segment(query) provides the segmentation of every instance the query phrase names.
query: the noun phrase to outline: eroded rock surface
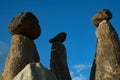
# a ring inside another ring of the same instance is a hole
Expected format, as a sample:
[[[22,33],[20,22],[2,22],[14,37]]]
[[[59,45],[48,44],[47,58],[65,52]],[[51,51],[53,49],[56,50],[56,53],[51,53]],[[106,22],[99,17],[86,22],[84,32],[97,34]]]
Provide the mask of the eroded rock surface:
[[[35,39],[40,35],[40,26],[39,26],[37,18],[31,13],[29,12],[26,12],[22,13],[12,20],[12,21],[9,26],[9,30],[12,35],[12,39],[11,44],[10,51],[7,57],[5,65],[1,78],[1,80],[13,80],[14,77],[29,63],[36,62],[40,61],[39,60],[39,56],[35,45],[33,41]]]
[[[66,35],[68,35],[64,32],[62,32],[56,35],[56,36],[49,40],[50,43],[59,42],[64,42],[66,39]]]
[[[17,34],[12,36],[12,40],[11,44],[10,51],[7,57],[4,70],[2,74],[3,80],[13,80],[14,77],[29,63],[36,62],[40,61],[39,60],[39,58],[37,50],[35,45],[33,41],[27,37],[23,35]]]
[[[37,63],[29,63],[17,76],[12,80],[57,80],[54,74],[52,74],[54,73],[44,67],[43,65],[42,67],[42,63],[41,65],[38,61]]]
[[[12,35],[17,34],[22,34],[27,36],[31,39],[33,40],[39,37],[41,32],[41,29],[40,28],[38,19],[30,12],[23,12],[21,13],[17,16],[14,18],[13,19],[10,24],[9,27],[9,31]]]
[[[57,79],[58,80],[71,80],[71,78],[68,67],[67,60],[66,49],[63,43],[61,42],[64,42],[66,38],[66,33],[61,33],[56,36],[58,37],[54,37],[51,41],[52,45],[51,52],[50,67],[52,72],[56,75]]]
[[[112,13],[107,9],[103,9],[101,10],[92,17],[92,21],[93,23],[96,27],[104,20],[105,20],[109,21],[112,17]]]
[[[93,67],[96,69],[92,69],[96,72],[92,72],[91,75],[91,79],[89,80],[120,80],[120,48],[119,39],[117,34],[115,30],[109,21],[110,20],[107,20],[105,19],[101,21],[98,26],[96,30],[96,36],[98,40],[96,52],[95,62],[93,63]]]

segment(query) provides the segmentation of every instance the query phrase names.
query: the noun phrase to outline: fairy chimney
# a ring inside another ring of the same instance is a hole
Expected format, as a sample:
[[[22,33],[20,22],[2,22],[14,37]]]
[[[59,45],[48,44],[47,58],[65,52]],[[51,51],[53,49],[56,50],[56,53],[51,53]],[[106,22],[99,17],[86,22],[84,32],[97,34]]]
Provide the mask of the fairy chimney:
[[[68,35],[64,32],[60,33],[53,38],[48,41],[52,44],[51,52],[50,65],[50,67],[52,72],[56,75],[57,79],[58,80],[71,80],[71,78],[68,67],[67,60],[66,49],[63,43],[61,42],[64,42],[66,39],[66,35]]]
[[[14,77],[29,63],[35,62],[39,62],[39,56],[35,45],[33,40],[39,37],[41,32],[38,20],[31,12],[24,12],[20,14],[12,20],[9,26],[9,31],[12,35],[12,39],[11,44],[10,51],[7,57],[4,69],[2,75],[2,80],[13,80]]]
[[[96,51],[96,55],[94,60],[93,67],[95,69],[91,69],[95,71],[93,73],[91,70],[91,79],[89,80],[120,80],[120,48],[119,39],[117,34],[111,23],[108,21],[112,18],[112,14],[109,10],[105,9],[100,10],[97,14],[93,16],[93,22],[95,26],[97,26],[96,32],[96,36],[98,40],[97,45]]]

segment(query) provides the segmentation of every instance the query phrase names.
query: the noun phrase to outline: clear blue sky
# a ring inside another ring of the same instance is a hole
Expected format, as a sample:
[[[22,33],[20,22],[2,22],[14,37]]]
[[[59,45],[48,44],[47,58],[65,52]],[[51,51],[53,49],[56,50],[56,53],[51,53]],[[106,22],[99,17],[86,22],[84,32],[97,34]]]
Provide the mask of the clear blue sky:
[[[67,56],[69,68],[72,76],[73,80],[89,80],[89,76],[90,70],[92,64],[96,49],[96,45],[95,26],[92,24],[91,19],[94,14],[100,10],[100,9],[105,8],[109,9],[113,14],[113,19],[109,22],[111,22],[118,33],[119,36],[120,34],[120,21],[120,1],[118,0],[0,0],[0,72],[2,72],[3,68],[4,60],[6,56],[6,52],[7,54],[9,52],[11,37],[10,33],[8,31],[8,26],[12,18],[19,14],[20,12],[24,12],[29,11],[36,15],[39,20],[42,31],[42,32],[41,36],[37,39],[35,41],[39,54],[41,62],[45,67],[49,68],[50,58],[50,52],[51,44],[47,41],[51,38],[57,34],[61,32],[65,32],[68,34],[67,37],[66,41],[64,43],[66,47],[67,51]]]

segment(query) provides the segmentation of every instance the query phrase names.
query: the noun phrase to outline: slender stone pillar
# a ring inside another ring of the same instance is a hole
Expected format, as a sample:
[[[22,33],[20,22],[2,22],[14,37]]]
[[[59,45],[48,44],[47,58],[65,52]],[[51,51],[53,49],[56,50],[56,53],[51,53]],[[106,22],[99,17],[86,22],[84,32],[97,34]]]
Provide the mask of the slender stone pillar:
[[[57,79],[58,80],[71,80],[71,78],[68,67],[67,60],[66,49],[63,43],[61,42],[64,42],[66,38],[66,34],[67,33],[63,32],[59,34],[54,37],[55,38],[50,39],[50,41],[49,41],[52,45],[51,52],[50,67],[52,72],[56,75]]]

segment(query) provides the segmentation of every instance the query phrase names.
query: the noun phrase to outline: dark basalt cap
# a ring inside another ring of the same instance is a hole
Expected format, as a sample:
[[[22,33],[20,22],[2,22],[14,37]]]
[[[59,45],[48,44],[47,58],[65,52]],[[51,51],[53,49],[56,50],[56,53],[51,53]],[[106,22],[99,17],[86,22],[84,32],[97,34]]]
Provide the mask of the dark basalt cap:
[[[50,43],[59,42],[64,42],[66,39],[66,35],[68,35],[64,32],[62,32],[56,35],[56,36],[49,40]]]
[[[108,20],[109,21],[112,17],[112,13],[107,9],[103,9],[101,10],[92,17],[92,21],[93,23],[96,27],[104,20]]]
[[[41,28],[40,30],[39,22],[35,15],[30,12],[23,12],[21,13],[17,16],[14,18],[13,19],[10,24],[9,27],[9,31],[12,35],[17,34],[22,34],[27,36],[31,39],[33,40],[39,37],[41,33]]]

